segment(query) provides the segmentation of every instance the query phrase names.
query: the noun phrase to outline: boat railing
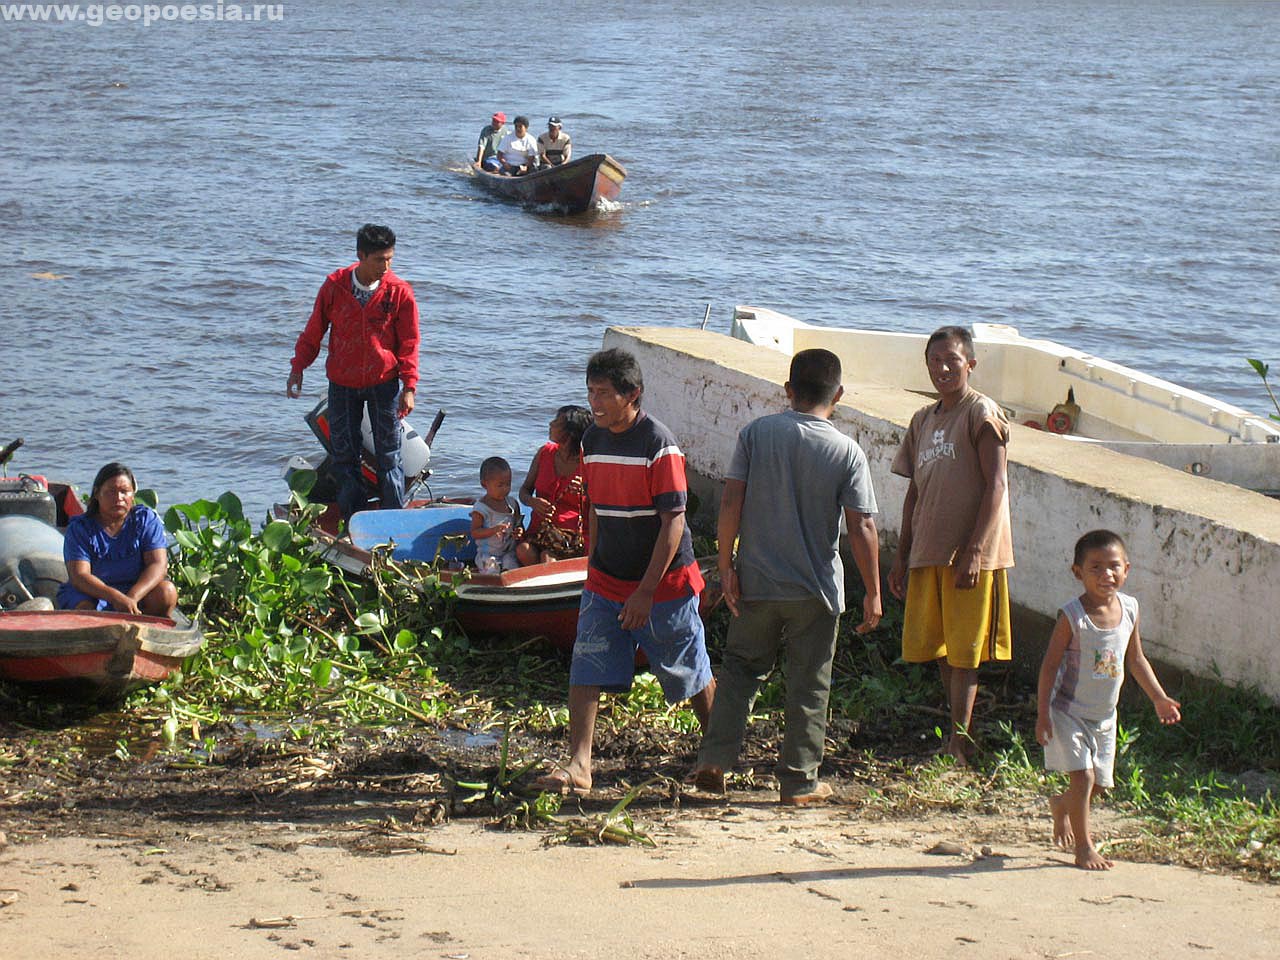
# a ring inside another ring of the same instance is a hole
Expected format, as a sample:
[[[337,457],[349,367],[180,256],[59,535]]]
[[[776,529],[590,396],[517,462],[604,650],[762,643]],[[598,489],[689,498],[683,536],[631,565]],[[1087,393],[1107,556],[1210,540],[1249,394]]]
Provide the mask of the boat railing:
[[[1111,391],[1124,397],[1128,401],[1152,406],[1153,420],[1165,419],[1172,429],[1191,420],[1223,435],[1226,442],[1280,442],[1280,430],[1263,419],[1244,410],[1162,380],[1090,356],[1064,356],[1059,361],[1059,368],[1066,377],[1094,389]],[[1154,436],[1163,434],[1157,425]]]

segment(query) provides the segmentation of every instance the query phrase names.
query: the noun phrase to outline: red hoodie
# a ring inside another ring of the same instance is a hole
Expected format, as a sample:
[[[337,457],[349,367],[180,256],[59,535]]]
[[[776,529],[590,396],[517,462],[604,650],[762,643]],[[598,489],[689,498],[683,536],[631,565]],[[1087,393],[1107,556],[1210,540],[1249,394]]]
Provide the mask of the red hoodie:
[[[329,274],[317,295],[313,311],[296,344],[291,370],[298,375],[317,358],[326,329],[330,331],[326,373],[329,380],[341,386],[358,389],[376,386],[398,375],[405,389],[415,388],[418,380],[419,326],[418,309],[411,286],[388,269],[368,303],[363,308],[353,293],[352,276],[356,263]]]

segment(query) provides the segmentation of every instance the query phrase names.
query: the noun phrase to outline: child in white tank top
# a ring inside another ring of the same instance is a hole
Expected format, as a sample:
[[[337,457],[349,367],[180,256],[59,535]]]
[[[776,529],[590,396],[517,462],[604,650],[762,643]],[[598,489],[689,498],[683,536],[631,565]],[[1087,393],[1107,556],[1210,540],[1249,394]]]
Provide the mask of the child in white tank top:
[[[1075,864],[1083,869],[1104,870],[1114,865],[1097,851],[1091,838],[1089,816],[1091,800],[1112,786],[1116,735],[1116,706],[1127,666],[1153,704],[1162,723],[1171,724],[1180,721],[1180,704],[1165,693],[1142,650],[1137,599],[1120,592],[1131,568],[1122,539],[1111,531],[1097,530],[1082,536],[1076,545],[1072,572],[1084,587],[1085,592],[1062,607],[1039,672],[1037,740],[1044,747],[1046,768],[1071,774],[1068,790],[1050,799],[1056,845],[1075,848]]]

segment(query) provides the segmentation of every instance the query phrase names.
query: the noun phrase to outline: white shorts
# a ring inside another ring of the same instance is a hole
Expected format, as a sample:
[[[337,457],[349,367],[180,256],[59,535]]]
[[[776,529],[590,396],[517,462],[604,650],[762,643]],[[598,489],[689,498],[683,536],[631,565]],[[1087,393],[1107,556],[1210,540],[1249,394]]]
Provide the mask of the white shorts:
[[[1082,719],[1050,707],[1050,716],[1054,735],[1044,747],[1045,765],[1048,770],[1066,772],[1093,769],[1096,786],[1107,788],[1114,786],[1113,774],[1115,754],[1117,721],[1115,713],[1101,721]]]

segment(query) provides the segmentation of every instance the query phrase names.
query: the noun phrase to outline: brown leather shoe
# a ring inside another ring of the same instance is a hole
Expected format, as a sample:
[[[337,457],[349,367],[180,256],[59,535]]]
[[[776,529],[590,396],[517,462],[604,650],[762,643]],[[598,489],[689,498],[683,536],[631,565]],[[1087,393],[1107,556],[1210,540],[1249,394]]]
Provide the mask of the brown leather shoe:
[[[783,793],[780,798],[780,803],[784,805],[801,806],[824,802],[833,797],[833,790],[828,783],[817,781],[810,788],[794,793]]]
[[[724,771],[719,768],[710,766],[699,768],[693,772],[693,779],[695,787],[700,791],[709,793],[722,794],[726,792]]]

